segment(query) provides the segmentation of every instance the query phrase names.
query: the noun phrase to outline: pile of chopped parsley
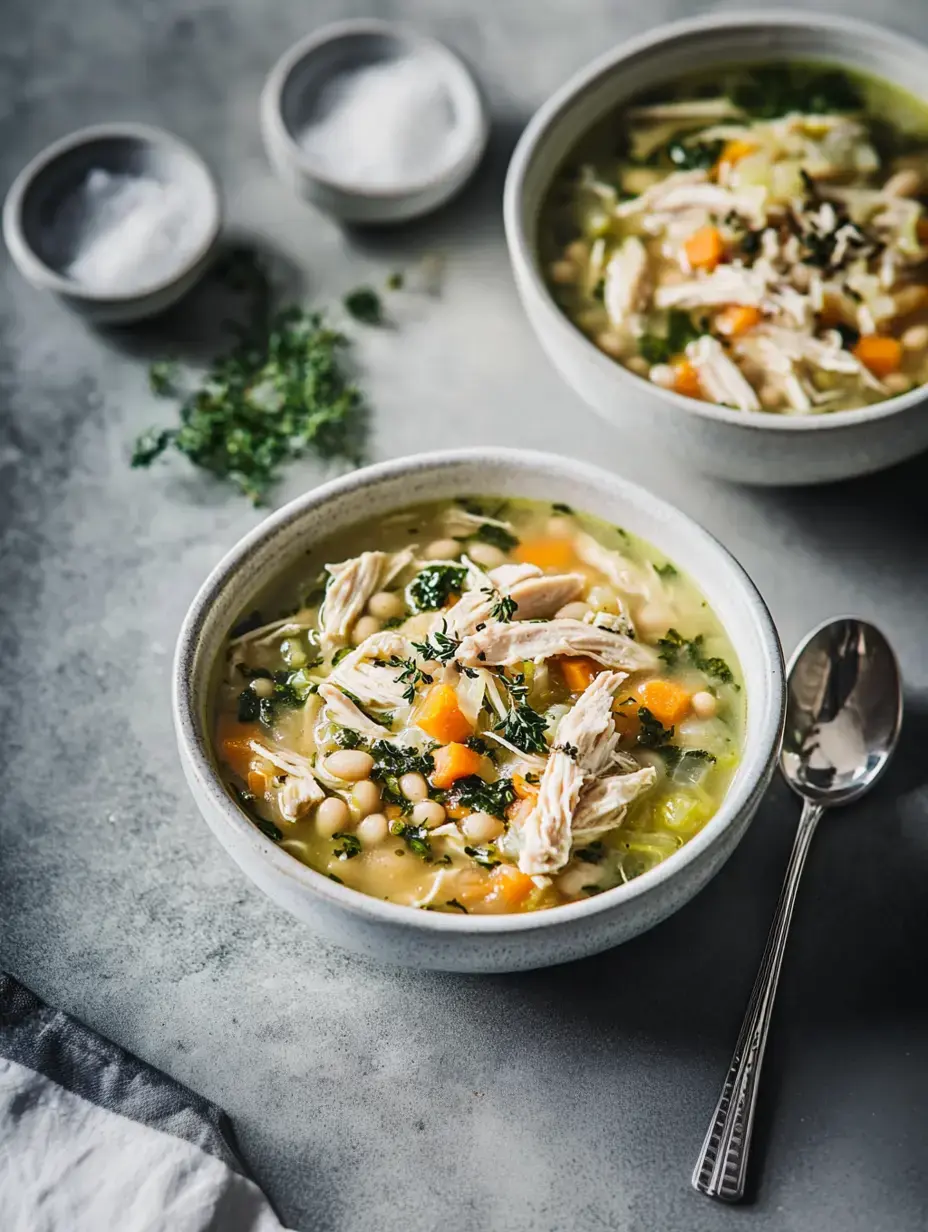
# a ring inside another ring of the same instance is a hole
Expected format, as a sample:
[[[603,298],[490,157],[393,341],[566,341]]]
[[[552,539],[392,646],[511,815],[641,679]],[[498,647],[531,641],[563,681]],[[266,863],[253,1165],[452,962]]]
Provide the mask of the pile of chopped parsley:
[[[151,365],[148,384],[158,396],[181,398],[178,426],[148,431],[137,439],[132,457],[132,467],[146,467],[172,447],[196,465],[229,482],[257,504],[262,504],[285,464],[307,455],[359,465],[363,458],[368,415],[359,388],[347,377],[343,358],[349,339],[328,323],[322,311],[308,311],[295,305],[272,312],[269,280],[255,259],[241,253],[227,286],[248,291],[247,320],[231,350],[215,358],[205,376],[186,393],[180,394],[175,366],[162,362]],[[345,298],[349,312],[371,324],[382,319],[378,296],[367,287]],[[243,280],[241,266],[250,263]]]

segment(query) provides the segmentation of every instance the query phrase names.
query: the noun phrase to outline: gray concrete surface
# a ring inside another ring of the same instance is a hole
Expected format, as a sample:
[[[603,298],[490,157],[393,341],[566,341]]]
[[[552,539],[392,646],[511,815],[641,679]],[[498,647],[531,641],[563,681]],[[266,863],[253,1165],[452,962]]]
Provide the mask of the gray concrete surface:
[[[828,490],[775,493],[728,488],[634,453],[559,384],[522,319],[505,260],[498,199],[510,144],[532,108],[570,71],[620,36],[699,7],[690,0],[660,0],[648,6],[580,0],[225,3],[196,0],[5,0],[0,17],[0,187],[46,142],[81,124],[120,117],[159,122],[191,140],[218,168],[233,225],[274,241],[321,303],[432,248],[448,255],[443,299],[402,304],[396,330],[365,335],[358,352],[376,414],[375,457],[452,444],[496,442],[562,450],[633,475],[701,520],[740,557],[770,602],[787,649],[818,619],[848,609],[879,620],[900,651],[911,703],[902,752],[879,794],[821,827],[797,911],[768,1062],[760,1117],[756,1205],[737,1211],[710,1205],[688,1191],[689,1175],[748,994],[798,811],[778,784],[736,857],[698,900],[661,928],[620,950],[570,967],[513,978],[455,978],[383,970],[326,947],[253,890],[210,839],[180,778],[168,708],[169,659],[180,618],[206,570],[260,515],[177,460],[146,474],[127,469],[132,436],[167,411],[147,393],[143,354],[203,328],[182,313],[158,334],[95,335],[22,282],[4,256],[0,278],[0,629],[2,965],[54,1002],[224,1106],[236,1121],[245,1153],[289,1224],[306,1232],[498,1232],[728,1232],[916,1232],[928,1226],[925,1125],[928,1067],[925,967],[928,867],[926,462]],[[432,220],[390,236],[350,238],[297,202],[268,173],[259,142],[256,101],[263,74],[286,44],[325,19],[370,11],[411,20],[469,54],[487,87],[497,124],[489,162],[461,201]],[[877,15],[908,32],[928,36],[928,12],[918,0],[889,0]],[[280,499],[319,480],[309,463],[292,472]],[[875,15],[859,0],[830,9]]]

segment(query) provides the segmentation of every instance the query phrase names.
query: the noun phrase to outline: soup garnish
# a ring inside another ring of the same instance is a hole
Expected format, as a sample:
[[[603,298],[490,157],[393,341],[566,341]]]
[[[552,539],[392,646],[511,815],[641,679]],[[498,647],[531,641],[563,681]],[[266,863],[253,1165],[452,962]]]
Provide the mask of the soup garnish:
[[[928,106],[881,80],[822,66],[773,64],[694,74],[629,104],[590,135],[553,186],[542,223],[547,276],[564,311],[603,352],[660,387],[743,411],[806,415],[858,408],[907,391],[928,381]]]
[[[263,610],[285,612],[270,622],[256,611],[232,631],[217,697],[216,747],[226,780],[258,827],[296,858],[345,885],[393,902],[426,909],[481,913],[536,910],[582,899],[628,881],[672,855],[715,815],[740,755],[743,703],[737,662],[722,627],[690,580],[647,545],[622,531],[559,505],[481,499],[420,505],[384,518],[375,531],[355,529],[328,542],[312,566],[271,595]]]

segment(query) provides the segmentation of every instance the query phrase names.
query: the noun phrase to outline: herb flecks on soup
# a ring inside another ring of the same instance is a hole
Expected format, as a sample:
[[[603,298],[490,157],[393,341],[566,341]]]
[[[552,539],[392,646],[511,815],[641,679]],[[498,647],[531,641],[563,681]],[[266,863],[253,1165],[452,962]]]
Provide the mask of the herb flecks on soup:
[[[603,352],[660,387],[736,409],[802,415],[856,408],[905,392],[928,380],[928,107],[882,81],[808,65],[770,65],[691,76],[628,106],[592,134],[551,190],[543,242],[549,280],[563,309]]]
[[[227,781],[258,827],[296,858],[349,887],[396,903],[436,910],[480,913],[534,910],[572,902],[628,881],[669,857],[713,816],[723,798],[740,753],[743,702],[736,661],[720,624],[689,579],[640,540],[565,507],[481,499],[419,506],[385,518],[375,532],[355,530],[331,541],[318,555],[320,565],[289,581],[231,633],[217,700],[216,743]]]

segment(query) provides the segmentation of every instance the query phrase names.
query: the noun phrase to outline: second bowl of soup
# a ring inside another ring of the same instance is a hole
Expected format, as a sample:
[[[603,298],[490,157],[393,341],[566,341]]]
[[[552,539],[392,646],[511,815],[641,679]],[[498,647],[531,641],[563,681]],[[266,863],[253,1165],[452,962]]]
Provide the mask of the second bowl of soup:
[[[779,651],[769,617],[751,585],[722,548],[682,516],[629,484],[588,468],[535,454],[444,454],[384,465],[328,486],[281,511],[223,562],[194,605],[181,637],[176,679],[177,721],[185,768],[203,813],[234,858],[271,895],[335,940],[394,961],[469,970],[525,968],[592,952],[649,926],[690,896],[719,865],[747,824],[774,765],[782,704]]]
[[[532,121],[512,161],[506,192],[507,235],[523,302],[554,362],[582,395],[609,418],[632,430],[631,443],[657,445],[708,471],[757,482],[797,483],[844,477],[896,462],[928,444],[928,421],[923,412],[928,366],[928,107],[924,94],[928,51],[884,31],[848,22],[784,15],[702,19],[666,27],[612,53],[567,85]]]

